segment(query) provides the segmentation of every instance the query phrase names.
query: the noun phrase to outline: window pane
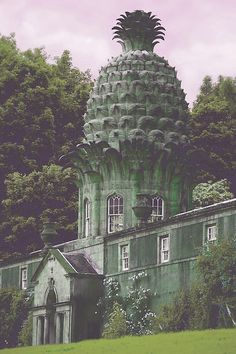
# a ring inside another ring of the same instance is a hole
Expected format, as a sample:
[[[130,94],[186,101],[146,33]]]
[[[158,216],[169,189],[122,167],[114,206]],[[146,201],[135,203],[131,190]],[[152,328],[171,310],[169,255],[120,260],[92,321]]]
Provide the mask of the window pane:
[[[164,205],[163,199],[158,196],[156,196],[152,198],[152,213],[150,219],[151,223],[152,222],[163,219],[164,213],[163,205]]]
[[[160,250],[159,252],[160,256],[160,261],[161,263],[166,262],[170,261],[169,260],[169,236],[164,236],[166,237],[161,237],[160,240],[159,244]]]
[[[216,241],[216,225],[211,225],[213,226],[208,226],[207,229],[207,239],[209,242],[214,241]]]
[[[121,196],[115,195],[113,196],[111,196],[108,200],[108,231],[109,233],[121,230],[123,229],[123,199]]]
[[[121,258],[121,262],[122,270],[128,270],[129,268],[129,250],[128,245],[123,245],[125,246],[121,246],[120,250]]]

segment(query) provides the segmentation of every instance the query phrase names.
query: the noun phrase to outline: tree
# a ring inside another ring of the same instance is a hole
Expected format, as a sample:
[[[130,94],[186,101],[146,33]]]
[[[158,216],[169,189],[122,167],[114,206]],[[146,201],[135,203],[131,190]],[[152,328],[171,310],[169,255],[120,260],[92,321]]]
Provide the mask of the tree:
[[[197,268],[201,276],[202,287],[207,290],[209,300],[210,298],[209,312],[213,306],[214,311],[213,316],[215,321],[219,322],[219,318],[216,318],[217,309],[226,325],[227,316],[230,318],[230,324],[236,326],[236,245],[235,240],[223,240],[217,244],[209,245],[197,259]]]
[[[52,63],[48,63],[45,51],[41,48],[22,52],[17,47],[14,35],[8,37],[0,36],[0,200],[5,200],[0,205],[0,220],[1,228],[0,243],[1,254],[13,252],[24,253],[42,245],[39,237],[40,227],[40,214],[45,215],[45,210],[54,209],[53,217],[58,215],[64,235],[61,240],[71,239],[75,234],[76,207],[75,200],[74,187],[68,187],[64,173],[60,170],[55,171],[56,167],[43,168],[46,164],[57,163],[59,156],[66,153],[78,143],[83,135],[82,129],[84,113],[89,92],[92,85],[89,72],[83,73],[72,65],[70,53],[66,51]],[[47,191],[52,182],[47,187],[46,178],[50,171],[54,170],[56,179],[56,189]],[[66,206],[63,217],[59,205]],[[41,187],[36,179],[43,179],[45,178]],[[69,197],[72,197],[71,203],[75,208],[69,207]]]
[[[0,233],[1,237],[0,241],[1,247],[1,251],[0,256],[6,258],[11,255],[25,254],[43,246],[40,236],[40,231],[42,228],[42,222],[47,220],[56,221],[59,225],[57,244],[66,241],[76,238],[77,224],[77,195],[75,183],[76,178],[76,174],[72,169],[68,168],[63,170],[60,166],[54,165],[50,165],[42,167],[42,171],[35,171],[27,175],[16,172],[9,174],[6,180],[6,199],[2,200],[4,221],[0,224]]]
[[[210,181],[206,183],[201,183],[196,186],[193,191],[193,203],[195,207],[200,207],[205,206],[223,201],[230,199],[234,197],[232,193],[230,191],[230,187],[228,181],[225,179],[220,181],[212,182]]]
[[[235,178],[236,170],[236,160],[235,156],[236,146],[236,79],[234,78],[220,76],[214,84],[209,76],[204,79],[198,96],[191,113],[190,125],[191,133],[191,140],[193,144],[198,152],[195,156],[195,167],[197,171],[195,183],[220,180],[221,179],[227,179],[230,183],[232,192],[236,195],[236,182]]]
[[[77,144],[82,135],[83,116],[91,85],[90,76],[88,72],[83,73],[72,65],[70,54],[67,50],[52,64],[47,63],[47,56],[43,49],[28,50],[22,53],[17,47],[14,36],[7,37],[1,36],[0,41],[0,165],[1,169],[0,182],[0,198],[4,198],[4,180],[7,174],[17,171],[21,173],[29,173],[49,163],[56,163],[60,155],[64,154]]]

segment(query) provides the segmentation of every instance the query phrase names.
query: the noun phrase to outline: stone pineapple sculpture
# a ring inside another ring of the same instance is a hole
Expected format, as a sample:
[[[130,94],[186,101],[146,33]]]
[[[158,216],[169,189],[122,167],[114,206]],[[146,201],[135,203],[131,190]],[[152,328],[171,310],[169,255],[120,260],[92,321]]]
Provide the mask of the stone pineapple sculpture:
[[[122,45],[123,53],[117,57],[110,60],[107,66],[102,68],[88,102],[84,128],[87,142],[93,142],[105,141],[111,146],[119,150],[120,143],[124,141],[139,141],[158,144],[159,149],[169,149],[174,146],[187,142],[186,131],[187,105],[185,101],[185,95],[177,78],[175,69],[169,65],[167,61],[153,52],[153,48],[159,41],[164,39],[164,28],[160,25],[160,20],[149,12],[136,11],[126,13],[118,18],[117,24],[114,28],[114,37]]]

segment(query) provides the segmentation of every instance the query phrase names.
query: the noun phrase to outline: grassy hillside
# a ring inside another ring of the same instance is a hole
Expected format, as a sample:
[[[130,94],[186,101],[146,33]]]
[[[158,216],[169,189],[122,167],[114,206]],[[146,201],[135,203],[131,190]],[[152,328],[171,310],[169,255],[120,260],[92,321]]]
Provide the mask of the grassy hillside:
[[[89,340],[81,342],[64,345],[52,345],[33,347],[29,347],[1,350],[0,354],[37,354],[54,353],[83,354],[160,354],[236,354],[236,329],[213,330],[186,332],[163,334],[149,336],[135,337],[125,337],[113,340],[106,340],[102,339],[98,340]]]

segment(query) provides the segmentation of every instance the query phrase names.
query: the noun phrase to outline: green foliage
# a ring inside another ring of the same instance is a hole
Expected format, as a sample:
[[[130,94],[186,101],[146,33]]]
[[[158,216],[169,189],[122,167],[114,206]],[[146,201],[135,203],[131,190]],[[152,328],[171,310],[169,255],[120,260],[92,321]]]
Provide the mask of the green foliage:
[[[200,276],[200,286],[202,289],[202,295],[199,294],[198,298],[202,303],[205,302],[205,312],[207,315],[205,328],[225,327],[236,326],[236,248],[235,240],[222,240],[220,243],[207,245],[204,249],[202,254],[197,259],[197,266]]]
[[[18,334],[20,330],[22,324],[27,315],[28,307],[28,299],[23,292],[17,290],[9,289],[2,289],[0,292],[0,348],[11,346],[16,346],[18,342]]]
[[[236,79],[234,78],[220,76],[217,82],[213,83],[210,77],[205,78],[201,87],[200,92],[194,105],[192,111],[190,123],[192,144],[197,148],[194,157],[194,162],[197,173],[195,180],[196,184],[200,182],[206,182],[210,179],[215,180],[226,179],[230,182],[232,192],[236,195],[236,184],[235,180],[236,168],[235,158],[236,142]]]
[[[196,330],[197,329],[204,329],[214,327],[214,321],[212,321],[212,315],[215,309],[212,305],[210,295],[207,288],[201,283],[197,284],[193,284],[187,293],[188,301],[188,329]]]
[[[0,256],[6,258],[9,256],[26,253],[35,249],[42,247],[42,242],[40,236],[40,231],[42,227],[42,221],[50,220],[55,221],[59,224],[58,237],[56,243],[67,241],[76,237],[77,221],[77,196],[75,183],[76,175],[74,171],[70,168],[64,169],[56,165],[51,165],[47,166],[43,166],[42,171],[35,171],[27,175],[24,175],[17,172],[9,174],[6,180],[6,199],[2,201],[4,216],[4,221],[0,224],[1,244],[1,249]]]
[[[116,303],[115,302],[112,308],[112,311],[109,316],[108,322],[106,324],[104,328],[103,335],[104,338],[117,338],[123,336],[127,334],[126,323],[126,315],[120,304]]]
[[[148,275],[144,272],[140,272],[129,278],[131,284],[128,289],[128,293],[126,298],[125,303],[127,314],[128,330],[130,335],[136,335],[151,334],[150,327],[151,322],[155,314],[151,311],[150,307],[151,297],[152,295],[150,290],[142,286],[142,279],[145,279]]]
[[[99,311],[102,315],[103,319],[103,323],[106,325],[108,322],[112,312],[112,310],[115,304],[123,305],[123,300],[121,296],[120,295],[120,287],[119,283],[116,279],[110,278],[106,278],[103,283],[104,285],[105,292],[103,297],[99,299],[98,305]]]
[[[120,294],[120,286],[117,280],[110,278],[106,279],[104,283],[105,287],[105,295],[99,304],[102,314],[103,312],[104,327],[106,331],[108,327],[114,312],[113,307],[115,306],[119,306],[126,318],[126,333],[133,335],[151,334],[150,327],[152,319],[155,315],[150,309],[150,302],[152,294],[151,295],[150,289],[147,289],[142,286],[142,279],[145,279],[148,275],[144,272],[140,272],[129,278],[130,284],[127,290],[127,296],[122,298]]]
[[[189,315],[188,310],[188,297],[187,292],[183,291],[179,291],[175,297],[173,303],[164,305],[159,310],[157,315],[152,319],[151,329],[153,333],[158,333],[162,331],[166,332],[173,331],[180,331],[188,329],[188,319]]]
[[[198,257],[197,262],[197,267],[201,276],[201,280],[203,284],[207,288],[213,302],[219,304],[226,302],[233,297],[236,296],[236,245],[235,241],[223,240],[220,243],[211,245],[204,250],[203,254]]]
[[[31,312],[23,323],[22,327],[19,334],[18,340],[20,345],[27,346],[31,346],[32,344],[32,340],[33,322],[33,317]]]
[[[27,173],[50,162],[56,162],[59,156],[69,151],[78,141],[82,134],[83,115],[91,86],[89,73],[83,73],[73,67],[69,51],[64,51],[61,57],[57,58],[54,64],[48,64],[46,53],[41,49],[29,50],[21,53],[17,48],[13,37],[0,37],[0,50],[1,54],[0,69],[0,139],[1,143],[0,148],[1,153],[0,160],[4,175],[10,172],[18,171],[23,173]]]
[[[92,83],[88,72],[83,73],[72,65],[70,53],[66,51],[52,63],[47,62],[47,56],[43,49],[28,50],[23,52],[18,49],[13,34],[9,37],[0,36],[0,200],[4,200],[4,212],[0,207],[0,222],[3,226],[0,242],[0,250],[8,253],[12,252],[11,245],[17,239],[21,229],[27,229],[26,235],[32,234],[35,239],[39,233],[39,224],[34,212],[54,208],[59,209],[58,199],[61,199],[61,209],[65,206],[69,199],[71,192],[67,196],[68,188],[62,184],[62,190],[57,198],[58,190],[52,191],[53,184],[50,180],[49,186],[35,186],[33,180],[35,171],[42,171],[42,166],[53,163],[57,163],[59,156],[68,152],[80,141],[82,134],[83,116]],[[66,206],[64,221],[69,223],[65,238],[75,230],[74,217],[75,211],[69,216],[69,210]],[[29,236],[25,237],[25,233],[23,230],[22,242],[31,248]],[[22,188],[26,186],[28,181],[30,182],[26,190],[27,195],[24,201],[21,195]],[[49,189],[50,198],[42,197],[43,188],[46,194]],[[14,191],[20,195],[20,201],[13,197]],[[9,199],[10,185],[15,185]],[[66,223],[62,222],[62,227],[66,229]],[[9,172],[14,174],[8,176]]]
[[[195,207],[201,207],[216,203],[230,199],[234,197],[232,193],[230,191],[230,187],[228,181],[225,179],[218,181],[214,182],[210,181],[205,183],[201,183],[196,186],[193,191],[193,203]]]

